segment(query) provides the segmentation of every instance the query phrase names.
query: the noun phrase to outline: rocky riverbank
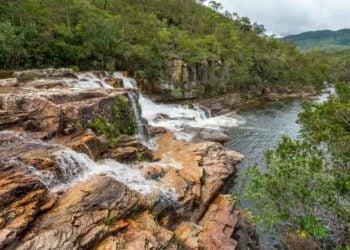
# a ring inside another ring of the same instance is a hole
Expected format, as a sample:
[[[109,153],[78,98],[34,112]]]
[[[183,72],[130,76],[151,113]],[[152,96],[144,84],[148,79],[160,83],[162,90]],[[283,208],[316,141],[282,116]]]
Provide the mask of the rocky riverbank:
[[[242,154],[226,149],[221,143],[226,141],[222,134],[199,131],[195,141],[177,140],[173,132],[166,128],[146,126],[154,147],[149,148],[138,134],[144,123],[138,116],[137,108],[133,109],[132,100],[134,90],[121,88],[123,80],[100,72],[78,73],[65,69],[19,72],[9,79],[0,79],[0,248],[17,249],[234,249],[259,248],[254,226],[246,215],[235,208],[235,202],[221,193],[228,180],[236,174],[238,165],[243,159]],[[210,141],[202,140],[208,137]]]

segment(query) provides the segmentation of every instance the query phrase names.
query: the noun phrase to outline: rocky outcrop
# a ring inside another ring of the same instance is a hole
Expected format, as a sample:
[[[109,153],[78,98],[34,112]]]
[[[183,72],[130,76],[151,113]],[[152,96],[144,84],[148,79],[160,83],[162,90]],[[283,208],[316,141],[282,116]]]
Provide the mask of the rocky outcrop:
[[[79,184],[71,190],[67,192],[51,210],[39,217],[34,225],[19,242],[14,248],[18,249],[76,249],[81,248],[85,249],[93,246],[102,239],[126,226],[122,223],[115,223],[120,219],[125,218],[147,207],[145,199],[137,193],[131,191],[124,185],[109,177],[97,176],[86,183]]]
[[[142,213],[131,219],[129,219],[123,222],[127,225],[125,229],[107,237],[98,244],[94,249],[98,250],[121,249],[127,249],[131,250],[136,249],[159,249],[174,250],[178,249],[174,239],[174,233],[159,225],[154,219],[150,212],[147,211]]]
[[[166,156],[170,157],[183,166],[179,169],[170,168],[163,178],[166,187],[174,188],[183,209],[181,214],[181,218],[186,218],[193,222],[197,222],[201,218],[209,204],[221,190],[226,182],[236,171],[237,164],[242,161],[243,156],[238,153],[226,149],[219,144],[210,142],[204,142],[195,144],[182,141],[173,140],[173,134],[170,132],[159,137],[158,141],[159,149],[154,153],[154,157],[160,159]]]
[[[110,116],[112,112],[112,104],[117,101],[119,95],[126,95],[126,92],[120,91],[108,91],[88,90],[75,91],[57,90],[41,90],[27,93],[13,94],[4,94],[0,95],[0,128],[6,129],[15,127],[24,131],[36,132],[38,138],[49,138],[58,134],[69,134],[75,131],[87,128],[93,120],[100,116]]]
[[[243,233],[247,228],[241,223],[243,216],[226,197],[220,194],[227,181],[237,173],[237,166],[244,156],[227,149],[223,145],[228,139],[224,133],[198,128],[193,142],[175,140],[173,133],[163,128],[150,128],[149,133],[157,143],[157,149],[152,151],[140,142],[139,136],[121,136],[109,127],[110,118],[117,119],[112,107],[120,97],[128,97],[128,90],[104,88],[86,89],[75,86],[78,82],[84,86],[91,80],[92,86],[99,86],[107,83],[120,85],[119,79],[107,79],[108,75],[99,72],[79,74],[67,69],[55,69],[19,72],[14,75],[18,78],[0,82],[0,248],[17,249],[198,249],[229,249],[241,246],[241,239],[247,242],[254,238]],[[90,125],[99,117],[103,119],[104,124]],[[172,75],[176,81],[180,80],[177,72]],[[134,188],[141,183],[146,190]],[[173,66],[184,68],[181,62]],[[91,75],[96,78],[83,80]],[[108,136],[116,136],[112,142]],[[130,165],[123,165],[117,162],[126,162]],[[98,168],[107,168],[103,172]]]
[[[111,148],[103,154],[103,158],[109,158],[114,159],[121,162],[126,162],[141,161],[148,160],[152,158],[152,151],[144,145],[141,143],[139,139],[133,136],[123,136],[119,138],[118,142],[115,147]]]

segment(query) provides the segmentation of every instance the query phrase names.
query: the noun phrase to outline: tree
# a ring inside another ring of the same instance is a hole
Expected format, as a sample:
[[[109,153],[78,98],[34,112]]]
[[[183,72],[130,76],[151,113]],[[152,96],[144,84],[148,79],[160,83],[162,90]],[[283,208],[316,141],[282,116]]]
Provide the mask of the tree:
[[[350,244],[350,239],[348,234],[350,218],[350,157],[350,122],[350,86],[338,85],[337,87],[339,98],[333,97],[327,102],[320,104],[306,104],[300,118],[304,126],[301,140],[294,140],[284,137],[277,148],[266,153],[266,170],[262,171],[255,167],[251,169],[248,175],[250,182],[247,195],[258,203],[258,218],[263,222],[276,226],[284,233],[291,231],[298,234],[302,237],[310,236],[317,240],[325,247],[346,246]]]

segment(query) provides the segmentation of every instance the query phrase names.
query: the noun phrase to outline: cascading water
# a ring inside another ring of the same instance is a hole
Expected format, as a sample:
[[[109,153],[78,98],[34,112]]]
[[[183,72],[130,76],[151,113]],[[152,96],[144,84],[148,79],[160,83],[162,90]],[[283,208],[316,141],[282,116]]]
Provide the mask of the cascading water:
[[[144,195],[148,195],[152,193],[159,194],[159,200],[176,203],[176,197],[173,190],[169,189],[163,189],[161,186],[161,182],[151,180],[147,180],[141,175],[140,170],[132,168],[129,166],[110,159],[107,159],[97,163],[92,160],[85,154],[79,153],[67,148],[62,148],[62,150],[57,152],[54,156],[54,158],[58,164],[59,168],[59,173],[54,172],[38,170],[31,166],[30,171],[37,176],[40,181],[50,190],[53,192],[64,190],[75,184],[86,180],[94,176],[103,174],[109,176],[126,185],[127,187]]]
[[[216,129],[233,127],[241,125],[245,123],[244,119],[234,113],[228,113],[230,114],[215,117],[211,117],[211,113],[210,110],[194,105],[192,109],[182,105],[164,104],[156,104],[149,98],[143,94],[139,94],[139,102],[142,108],[142,117],[146,119],[150,125],[157,127],[164,127],[173,131],[178,139],[190,140],[193,136],[183,130],[187,128],[203,128]],[[115,72],[112,77],[122,79],[124,88],[137,89],[137,83],[135,79],[126,77],[120,72]]]
[[[149,131],[148,130],[147,121],[143,121],[145,120],[141,117],[141,110],[138,106],[137,102],[138,98],[138,94],[135,92],[129,92],[128,96],[132,107],[135,119],[137,124],[139,136],[142,143],[146,146],[150,148],[155,148],[155,143],[151,140]]]
[[[127,77],[124,76],[122,72],[117,72],[113,73],[113,75],[114,78],[122,79],[123,83],[123,87],[129,89],[136,89],[137,87],[137,83],[135,79]]]
[[[101,77],[102,78],[97,77],[97,76],[90,72],[86,72],[88,73],[81,73],[77,74],[77,75],[79,82],[73,86],[74,88],[83,89],[106,88],[104,89],[112,89],[114,88],[105,82],[105,78]]]

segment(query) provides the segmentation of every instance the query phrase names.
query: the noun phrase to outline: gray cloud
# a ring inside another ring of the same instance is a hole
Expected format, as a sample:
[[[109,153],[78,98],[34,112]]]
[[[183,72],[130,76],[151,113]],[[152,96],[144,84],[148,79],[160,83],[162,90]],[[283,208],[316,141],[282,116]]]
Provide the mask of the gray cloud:
[[[225,10],[229,10],[231,12],[236,12],[241,16],[247,16],[254,22],[264,24],[268,32],[279,35],[284,34],[294,34],[306,31],[314,30],[327,29],[335,30],[345,28],[350,28],[350,0],[216,0],[222,4]]]

